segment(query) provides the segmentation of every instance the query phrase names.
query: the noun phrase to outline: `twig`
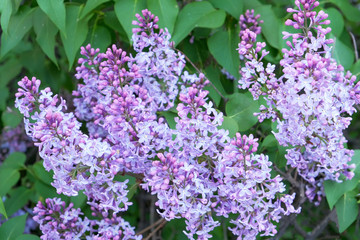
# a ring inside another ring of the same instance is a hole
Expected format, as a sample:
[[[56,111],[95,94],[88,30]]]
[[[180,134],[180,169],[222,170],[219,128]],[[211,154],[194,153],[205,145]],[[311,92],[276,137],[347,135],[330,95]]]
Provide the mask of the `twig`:
[[[155,196],[151,195],[150,204],[150,225],[153,226],[151,229],[151,233],[156,233],[156,230],[155,232],[154,228],[156,225],[153,224],[155,221],[156,216],[159,216],[156,214],[155,205]]]
[[[299,189],[301,188],[301,184],[300,184],[296,181],[295,180],[291,175],[282,171],[276,166],[274,164],[274,169],[284,178],[290,182],[293,186]]]
[[[273,240],[279,240],[285,233],[288,227],[294,223],[296,219],[297,215],[298,214],[293,213],[293,214],[284,217],[281,222],[278,233],[272,238],[269,239]],[[306,195],[305,197],[302,193],[304,192],[304,185],[302,184],[300,184],[300,189],[298,189],[300,193],[300,198],[296,207],[297,208],[299,208],[306,200]]]
[[[140,235],[148,231],[157,225],[163,222],[163,221],[167,221],[165,219],[161,218],[153,224],[148,226],[148,227],[145,228],[140,231],[141,232],[136,233],[136,235]]]
[[[158,231],[165,225],[166,221],[165,219],[161,219],[159,220],[163,220],[162,221],[157,228],[153,231],[145,238],[144,239],[144,240],[148,240]]]
[[[302,237],[306,238],[308,236],[308,232],[304,231],[298,224],[295,220],[293,223],[293,225],[295,229]]]
[[[223,221],[222,224],[223,229],[224,239],[222,240],[228,240],[228,232],[227,234],[228,231],[227,226]]]
[[[324,229],[327,225],[329,221],[335,214],[335,209],[334,209],[316,226],[308,235],[307,240],[312,240],[317,239],[318,236],[322,233]]]
[[[185,58],[194,68],[198,73],[202,73],[192,61],[180,50],[175,48],[175,50],[181,53]],[[205,78],[209,81],[210,84],[221,97],[224,101],[225,102],[229,101],[228,100],[228,98],[227,98],[221,94],[221,93],[215,86],[205,75],[204,73]]]
[[[303,239],[309,240],[313,240],[318,239],[318,236],[322,233],[324,229],[327,225],[330,219],[334,216],[335,212],[334,208],[311,232],[307,232],[302,229],[295,220],[296,219],[292,219],[293,221],[291,222],[297,232],[305,238]]]
[[[282,224],[280,225],[278,233],[273,237],[269,239],[273,240],[279,240],[283,234],[284,234],[287,229],[295,220],[297,215],[296,214],[292,214],[288,216],[287,216],[282,219]]]
[[[349,31],[350,36],[351,36],[354,48],[355,54],[355,60],[357,61],[359,57],[358,54],[356,41],[355,37],[352,32]]]

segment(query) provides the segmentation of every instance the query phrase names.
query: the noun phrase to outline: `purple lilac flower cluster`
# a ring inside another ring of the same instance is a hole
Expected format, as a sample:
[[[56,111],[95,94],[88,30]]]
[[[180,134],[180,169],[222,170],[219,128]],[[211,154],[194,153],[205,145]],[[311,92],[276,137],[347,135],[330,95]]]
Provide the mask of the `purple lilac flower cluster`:
[[[74,93],[76,110],[75,114],[66,112],[66,103],[49,89],[39,90],[40,80],[24,78],[19,83],[20,87],[15,104],[24,115],[26,130],[38,146],[46,169],[54,171],[54,185],[58,192],[73,196],[83,189],[93,210],[105,219],[95,222],[82,216],[81,210],[67,207],[58,199],[48,199],[45,206],[39,203],[34,212],[46,239],[53,236],[57,238],[75,238],[86,235],[98,239],[116,239],[134,235],[132,228],[115,214],[126,209],[131,204],[127,198],[127,182],[118,182],[113,179],[119,174],[132,174],[138,177],[142,187],[158,197],[159,214],[168,221],[175,218],[186,218],[186,233],[189,238],[209,239],[212,230],[221,223],[214,216],[229,218],[234,213],[231,230],[235,235],[247,239],[255,239],[258,234],[269,236],[276,234],[274,222],[278,222],[282,215],[300,212],[292,206],[294,195],[283,194],[285,188],[279,176],[272,178],[270,174],[271,163],[265,155],[257,154],[257,139],[237,134],[235,139],[231,140],[227,131],[220,128],[223,120],[222,113],[217,111],[207,99],[208,92],[202,88],[210,82],[201,74],[181,73],[185,63],[182,55],[175,52],[169,40],[170,36],[166,30],[158,29],[157,18],[145,9],[142,18],[137,14],[139,28],[135,29],[133,39],[137,54],[134,58],[115,46],[102,53],[88,45],[80,50],[84,58],[80,58],[76,76],[84,81]],[[171,107],[180,90],[175,129],[170,129],[165,121],[157,116],[157,112]],[[76,117],[86,122],[89,130],[89,136],[80,131],[81,124]],[[128,230],[130,235],[120,235]]]
[[[41,239],[50,239],[55,240],[62,239],[71,240],[75,239],[104,240],[139,240],[143,237],[135,235],[134,229],[124,220],[120,217],[114,217],[116,216],[109,217],[104,213],[101,220],[91,220],[84,216],[80,209],[73,208],[73,204],[71,202],[66,208],[66,203],[59,198],[45,199],[45,205],[40,202],[37,205],[34,209],[35,218],[34,219],[40,226],[42,233]],[[95,216],[100,213],[94,208],[92,207],[93,215]]]
[[[256,139],[238,134],[231,142],[226,131],[217,128],[222,124],[222,113],[218,113],[212,106],[211,102],[207,103],[207,96],[208,92],[203,90],[194,84],[184,93],[180,93],[180,102],[177,108],[179,117],[176,121],[175,139],[170,143],[168,152],[158,154],[158,160],[152,162],[152,167],[146,175],[147,181],[142,187],[151,188],[152,194],[157,194],[158,198],[156,204],[160,209],[160,215],[169,220],[182,217],[186,219],[186,235],[191,239],[207,239],[211,236],[210,232],[216,227],[220,225],[219,221],[214,219],[214,215],[228,218],[230,214],[238,214],[230,222],[236,226],[229,228],[234,234],[245,239],[255,239],[260,232],[265,236],[275,235],[276,231],[275,226],[272,221],[278,221],[281,215],[300,212],[291,205],[295,195],[284,195],[279,199],[275,195],[285,191],[285,187],[279,176],[270,178],[271,164],[267,156],[255,154],[258,144]]]
[[[332,30],[328,27],[322,27],[329,24],[328,15],[321,10],[317,13],[314,9],[319,5],[319,1],[309,0],[295,0],[296,9],[288,8],[288,12],[293,13],[293,20],[287,20],[286,25],[294,27],[299,33],[283,32],[285,39],[291,37],[293,41],[287,41],[288,49],[283,49],[283,58],[280,62],[284,72],[279,78],[274,75],[275,66],[269,63],[266,68],[261,60],[268,53],[263,49],[265,44],[256,43],[256,37],[260,32],[259,28],[253,31],[254,24],[240,34],[242,39],[239,45],[239,54],[246,58],[245,66],[240,71],[242,77],[239,81],[239,88],[249,88],[255,100],[264,95],[268,106],[261,106],[258,115],[260,121],[269,118],[277,122],[277,131],[274,135],[282,146],[293,146],[287,152],[286,157],[289,165],[297,170],[300,176],[307,182],[306,193],[308,198],[318,204],[324,194],[322,188],[322,182],[327,179],[338,180],[341,172],[350,180],[354,174],[350,170],[355,167],[348,164],[354,152],[343,147],[347,141],[341,132],[349,126],[351,118],[347,117],[355,112],[354,104],[360,103],[360,84],[355,84],[356,77],[349,72],[344,73],[344,68],[331,57],[331,47],[332,39],[326,39],[326,35]],[[258,17],[248,13],[240,18],[241,26],[246,26],[249,22],[253,23]],[[257,55],[261,50],[262,56]]]
[[[44,160],[44,164],[45,170],[54,170],[54,182],[51,184],[56,188],[58,193],[63,193],[69,196],[76,196],[80,190],[84,190],[89,199],[89,204],[101,210],[117,212],[126,210],[130,204],[127,200],[127,187],[126,182],[122,182],[114,181],[114,177],[121,168],[119,164],[121,160],[115,157],[115,153],[107,142],[102,141],[99,139],[91,139],[80,131],[80,124],[72,113],[63,112],[66,108],[66,104],[64,100],[56,95],[54,96],[49,88],[39,91],[40,81],[34,77],[31,80],[25,77],[19,83],[20,87],[16,96],[16,100],[15,105],[25,117],[24,121],[27,134],[32,138],[35,143],[39,148],[39,154]],[[123,207],[118,206],[123,203]]]
[[[74,101],[76,108],[76,115],[81,119],[87,121],[91,138],[103,137],[112,147],[125,166],[124,170],[129,172],[142,173],[148,168],[150,163],[149,158],[154,157],[157,151],[165,147],[166,140],[171,138],[168,127],[162,119],[157,119],[156,112],[170,108],[178,94],[178,84],[180,76],[185,65],[184,56],[175,52],[170,41],[170,34],[162,29],[158,30],[157,18],[147,10],[142,10],[143,17],[137,14],[138,21],[133,22],[140,27],[133,30],[133,37],[134,49],[138,53],[134,56],[127,56],[125,52],[114,45],[104,54],[94,49],[89,45],[81,50],[84,57],[79,60],[76,77],[83,80],[85,84],[79,84],[78,90],[74,92],[74,96],[79,96]]]
[[[134,81],[141,77],[138,66],[132,63],[132,61],[122,49],[117,49],[115,45],[104,54],[100,53],[96,57],[91,54],[98,52],[89,45],[81,50],[87,58],[78,60],[81,65],[78,69],[77,77],[84,79],[85,85],[79,85],[79,90],[73,93],[78,97],[75,102],[77,116],[84,120],[88,121],[92,130],[91,137],[94,138],[100,137],[95,132],[101,129],[103,140],[109,143],[120,163],[124,166],[121,170],[129,172],[142,173],[150,165],[149,159],[155,155],[155,151],[162,148],[167,138],[171,138],[167,130],[168,128],[162,120],[157,120],[156,111],[159,109],[154,100],[152,93],[143,86]],[[82,117],[90,112],[93,118],[89,119]],[[85,84],[91,80],[90,87]],[[91,67],[96,60],[96,66]],[[91,61],[91,64],[86,63]]]
[[[217,165],[216,178],[220,183],[218,187],[218,205],[214,211],[219,215],[227,217],[228,214],[235,213],[239,214],[236,218],[229,221],[236,226],[230,229],[235,235],[239,236],[243,239],[255,239],[260,232],[262,236],[272,236],[277,233],[276,227],[271,221],[278,222],[282,215],[288,215],[292,213],[299,213],[301,208],[295,209],[292,204],[295,197],[295,193],[291,195],[281,193],[285,191],[285,187],[280,176],[272,178],[270,173],[272,164],[266,155],[260,154],[255,154],[258,146],[257,139],[254,139],[252,135],[248,136],[237,134],[235,138],[225,147],[222,158]]]
[[[178,83],[185,64],[184,55],[175,51],[173,47],[173,42],[170,41],[171,36],[166,28],[160,30],[157,24],[158,20],[158,17],[153,15],[149,10],[142,10],[142,18],[138,13],[136,16],[138,20],[133,22],[133,24],[138,26],[138,28],[133,28],[133,34],[132,38],[134,50],[138,53],[131,59],[139,66],[141,77],[136,79],[137,83],[145,87],[149,91],[151,96],[157,96],[154,100],[158,107],[158,110],[167,110],[174,106],[174,101],[178,94]]]

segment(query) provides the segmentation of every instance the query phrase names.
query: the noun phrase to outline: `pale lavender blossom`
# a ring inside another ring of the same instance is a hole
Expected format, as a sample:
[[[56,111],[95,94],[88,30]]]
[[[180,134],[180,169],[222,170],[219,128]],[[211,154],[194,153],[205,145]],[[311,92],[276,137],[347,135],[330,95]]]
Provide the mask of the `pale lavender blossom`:
[[[136,56],[131,56],[114,45],[103,54],[88,45],[80,51],[84,57],[79,60],[76,77],[84,81],[73,94],[78,98],[75,102],[76,109],[75,114],[66,112],[66,104],[64,100],[51,92],[49,88],[39,91],[40,81],[35,78],[31,80],[25,78],[19,82],[20,87],[15,104],[25,116],[25,129],[38,146],[46,170],[54,170],[54,186],[57,192],[72,196],[83,190],[94,213],[101,220],[90,220],[83,216],[79,209],[67,208],[60,199],[48,199],[45,206],[40,203],[35,209],[36,219],[40,224],[44,239],[68,238],[105,239],[141,239],[134,235],[133,229],[116,214],[127,209],[132,204],[128,201],[127,181],[117,182],[115,176],[122,174],[133,174],[142,182],[141,186],[158,197],[156,204],[160,215],[169,221],[175,218],[184,218],[187,224],[185,234],[191,239],[208,239],[212,230],[221,224],[214,216],[231,217],[234,225],[230,230],[240,238],[255,239],[258,234],[269,236],[276,234],[275,224],[284,215],[299,212],[292,205],[294,195],[283,194],[285,188],[280,177],[270,177],[271,163],[265,155],[257,154],[257,138],[238,135],[231,141],[226,130],[221,129],[223,114],[215,109],[207,97],[208,92],[202,89],[209,82],[203,74],[196,75],[183,72],[184,56],[174,50],[167,30],[158,29],[157,18],[146,9],[134,24],[139,26],[134,32],[133,39]],[[171,108],[177,96],[180,102],[177,106],[178,116],[175,120],[176,129],[170,129],[164,119],[158,116],[156,112]],[[255,71],[267,72],[258,83],[264,83],[268,77],[273,75],[274,68],[271,64],[265,67],[254,62]],[[88,123],[89,136],[80,131],[80,124],[76,117]],[[261,52],[265,55],[264,44],[257,44],[255,55]],[[259,27],[256,20],[247,22],[253,25],[252,31],[259,32]],[[254,34],[244,31],[243,36],[254,42]],[[245,43],[244,48],[251,51]],[[183,86],[178,85],[180,79]]]
[[[80,124],[72,113],[65,113],[66,105],[65,100],[52,95],[50,89],[39,91],[40,81],[34,78],[31,81],[25,77],[18,84],[22,87],[16,95],[16,106],[19,106],[20,112],[31,118],[25,118],[25,127],[28,134],[39,148],[39,154],[44,160],[44,166],[47,171],[54,170],[54,182],[51,184],[56,188],[58,193],[63,193],[69,196],[76,196],[80,190],[85,190],[85,194],[90,198],[89,203],[96,202],[100,210],[117,212],[126,210],[129,204],[126,197],[127,191],[126,182],[114,182],[115,175],[123,169],[113,167],[119,165],[119,160],[115,155],[115,151],[111,148],[110,144],[99,139],[91,139],[80,131]],[[119,207],[120,203],[124,203],[124,207]]]
[[[152,167],[145,175],[146,182],[142,186],[158,197],[156,204],[159,208],[159,214],[168,221],[175,218],[186,218],[186,235],[191,239],[208,239],[212,237],[210,233],[214,228],[220,225],[219,221],[213,219],[215,215],[229,218],[230,214],[236,214],[231,222],[237,226],[230,229],[236,236],[254,240],[259,233],[265,236],[275,235],[276,231],[273,221],[277,222],[281,216],[299,212],[299,209],[295,210],[291,204],[295,196],[284,194],[282,198],[277,198],[276,195],[285,191],[285,186],[281,181],[281,177],[270,178],[271,164],[266,155],[253,155],[257,150],[257,139],[237,134],[237,138],[231,141],[226,131],[217,128],[222,124],[222,114],[217,112],[207,100],[207,92],[194,84],[186,90],[182,91],[177,109],[179,118],[176,118],[176,129],[173,133],[176,137],[169,144],[168,152],[157,154],[158,160],[152,162]]]
[[[288,49],[283,49],[283,58],[280,62],[283,73],[279,78],[274,75],[274,66],[269,64],[265,67],[258,54],[265,45],[255,43],[257,33],[249,29],[243,30],[242,39],[249,45],[239,44],[239,54],[245,56],[247,62],[240,72],[242,76],[239,82],[241,88],[248,88],[253,95],[254,99],[258,99],[261,95],[265,96],[267,106],[260,106],[260,113],[256,114],[261,122],[268,117],[277,123],[277,130],[274,134],[281,146],[293,146],[287,152],[286,157],[290,166],[297,169],[298,173],[308,183],[306,193],[309,199],[318,204],[324,193],[320,183],[327,179],[338,180],[341,172],[349,179],[353,176],[351,170],[354,166],[348,164],[353,154],[352,150],[345,149],[344,145],[347,141],[343,135],[343,131],[349,126],[351,118],[347,116],[351,116],[355,111],[354,105],[360,103],[360,84],[355,84],[356,77],[349,72],[344,73],[344,68],[331,57],[331,47],[332,39],[326,39],[326,35],[332,30],[328,27],[323,27],[331,23],[327,19],[328,15],[322,11],[317,12],[313,10],[319,5],[318,1],[310,0],[296,1],[297,9],[288,8],[288,12],[293,13],[294,20],[287,20],[285,24],[301,30],[301,32],[293,33],[283,32],[285,39],[292,37],[292,41],[287,41]],[[249,17],[255,21],[254,15],[242,17],[241,22],[246,23],[245,19]]]
[[[94,239],[101,240],[99,239],[118,240],[138,240],[142,239],[142,235],[135,235],[134,228],[129,225],[125,220],[118,216],[113,216],[109,217],[104,215],[100,215],[101,219],[89,219],[81,212],[80,208],[74,209],[72,202],[66,207],[66,203],[59,198],[55,198],[51,199],[49,198],[45,200],[45,204],[38,202],[37,206],[34,209],[35,216],[33,218],[40,226],[42,233],[41,239],[48,239],[55,240],[66,239],[70,240],[77,239],[87,239],[89,240]],[[92,206],[93,216],[99,215],[99,210],[93,207]]]
[[[179,82],[179,78],[185,66],[184,55],[176,51],[173,47],[174,43],[170,41],[171,36],[166,28],[160,30],[157,24],[158,20],[158,17],[153,15],[151,12],[146,9],[142,11],[143,18],[138,14],[136,14],[137,20],[132,23],[139,28],[133,28],[132,40],[134,49],[137,53],[132,59],[139,67],[139,71],[141,77],[134,79],[136,83],[146,88],[151,96],[155,96],[154,101],[157,105],[159,110],[167,110],[174,106],[174,101],[178,94]]]

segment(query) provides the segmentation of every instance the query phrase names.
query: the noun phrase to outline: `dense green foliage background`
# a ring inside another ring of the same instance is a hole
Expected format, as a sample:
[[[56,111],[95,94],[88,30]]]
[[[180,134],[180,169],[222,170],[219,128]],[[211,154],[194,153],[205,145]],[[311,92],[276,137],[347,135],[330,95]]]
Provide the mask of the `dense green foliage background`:
[[[261,41],[265,41],[270,54],[264,60],[277,65],[282,57],[281,49],[287,46],[282,38],[282,31],[292,31],[284,23],[290,15],[286,12],[286,8],[293,5],[293,0],[207,0],[201,1],[145,0],[0,0],[1,45],[0,50],[0,112],[1,116],[0,129],[15,127],[22,121],[22,117],[14,107],[14,95],[17,89],[17,82],[24,76],[35,76],[55,92],[59,93],[71,102],[71,91],[75,89],[77,82],[74,76],[76,63],[82,45],[89,43],[103,52],[113,43],[131,53],[132,22],[135,18],[135,14],[146,8],[159,17],[159,26],[168,28],[177,49],[185,54],[188,58],[187,70],[193,72],[202,71],[217,89],[208,86],[212,100],[220,111],[225,113],[223,128],[229,129],[231,137],[238,131],[258,137],[261,144],[259,151],[268,154],[273,162],[280,168],[284,168],[286,164],[284,156],[285,148],[279,145],[271,132],[275,125],[269,121],[259,124],[253,113],[258,111],[261,101],[253,101],[251,94],[237,88],[237,81],[229,80],[222,72],[223,68],[238,80],[240,61],[236,50],[239,40],[238,18],[248,9],[255,9],[263,21]],[[10,218],[0,226],[0,239],[38,239],[39,232],[23,235],[26,216],[10,217],[16,212],[25,206],[33,207],[38,200],[57,196],[55,189],[50,184],[53,175],[45,171],[35,151],[30,149],[27,153],[13,153],[0,165],[0,214]],[[359,210],[360,168],[357,167],[353,180],[340,183],[326,182],[325,189],[327,200],[317,207],[310,203],[304,203],[302,212],[295,221],[305,231],[311,231],[322,221],[329,210],[335,208],[336,212],[321,236],[348,239],[357,239],[360,235]],[[333,50],[333,57],[348,70],[356,74],[360,74],[360,61],[358,61],[358,52],[360,29],[360,5],[357,1],[341,0],[320,1],[320,8],[329,14],[332,30],[331,37],[335,39]],[[347,134],[349,139],[348,148],[360,149],[360,121],[357,113]],[[185,224],[179,220],[168,223],[162,231],[162,238],[167,239],[183,239],[179,225]],[[136,227],[140,217],[138,197],[125,218]],[[301,232],[293,227],[288,227],[282,239],[303,239]],[[74,202],[76,207],[86,208],[86,200],[84,194],[77,197],[61,197],[68,202]],[[224,227],[214,233],[215,239],[227,239],[226,221]],[[171,125],[175,114],[175,110],[163,113]],[[353,162],[360,163],[360,150],[356,150]]]

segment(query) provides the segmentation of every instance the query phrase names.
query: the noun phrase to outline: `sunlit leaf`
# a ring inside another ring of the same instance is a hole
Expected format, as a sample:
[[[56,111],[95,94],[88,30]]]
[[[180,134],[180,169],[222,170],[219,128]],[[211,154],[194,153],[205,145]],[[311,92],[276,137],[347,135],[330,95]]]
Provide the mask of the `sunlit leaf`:
[[[83,44],[86,38],[88,31],[88,27],[87,23],[90,18],[86,18],[78,20],[80,7],[75,5],[68,5],[66,8],[67,17],[66,18],[66,35],[61,33],[61,39],[63,43],[65,50],[66,55],[69,62],[69,70],[71,69],[75,59],[75,57],[80,50],[81,45]]]
[[[176,21],[174,32],[172,39],[176,45],[182,40],[196,27],[212,28],[217,27],[222,25],[224,20],[224,11],[216,10],[209,2],[203,1],[205,2],[193,2],[185,5],[185,6],[180,12]],[[219,11],[223,13],[215,13]]]
[[[347,229],[356,219],[358,215],[359,209],[356,198],[356,193],[348,192],[350,193],[345,193],[335,205],[338,218],[339,230],[340,234],[341,233]]]
[[[132,20],[136,20],[135,14],[137,13],[141,15],[141,10],[145,9],[146,7],[146,0],[115,0],[114,10],[118,19],[125,31],[127,35],[129,40],[131,40],[132,36],[132,28],[137,27],[132,24]]]
[[[66,23],[65,18],[66,20],[67,15],[65,7],[64,2],[63,0],[37,0],[37,2],[42,11],[46,14],[62,33],[66,35]]]
[[[85,5],[81,12],[80,17],[80,19],[84,18],[85,16],[102,4],[106,2],[108,2],[111,0],[88,0]]]
[[[3,240],[13,240],[20,236],[24,232],[27,215],[27,214],[19,216],[10,219],[1,225],[0,230],[0,239]]]
[[[4,57],[6,54],[19,44],[22,39],[25,35],[31,28],[32,26],[32,21],[34,10],[35,9],[26,9],[22,11],[19,11],[16,15],[12,15],[9,24],[8,30],[8,34],[1,34],[1,49],[0,58]]]
[[[237,31],[234,29],[230,29],[227,31],[222,30],[217,32],[212,36],[208,39],[207,43],[210,51],[218,63],[222,66],[232,75],[237,79],[239,78],[239,69],[240,63],[238,51],[236,50],[238,47],[238,42],[239,40]]]
[[[237,121],[238,125],[239,131],[245,131],[249,129],[258,122],[258,118],[254,115],[254,113],[259,111],[259,106],[258,102],[253,100],[251,93],[247,92],[249,93],[242,94],[244,93],[236,93],[232,95],[226,105],[226,115],[230,118],[232,118]]]
[[[37,36],[36,35],[36,40],[39,45],[44,52],[51,60],[53,62],[57,65],[57,60],[55,54],[55,41],[56,43],[55,37],[58,31],[53,22],[52,22],[39,8],[34,15],[34,30]]]
[[[160,28],[167,28],[170,34],[172,34],[177,16],[179,11],[178,5],[176,0],[147,0],[147,4],[148,8],[154,15],[158,16],[159,19],[158,24]]]

